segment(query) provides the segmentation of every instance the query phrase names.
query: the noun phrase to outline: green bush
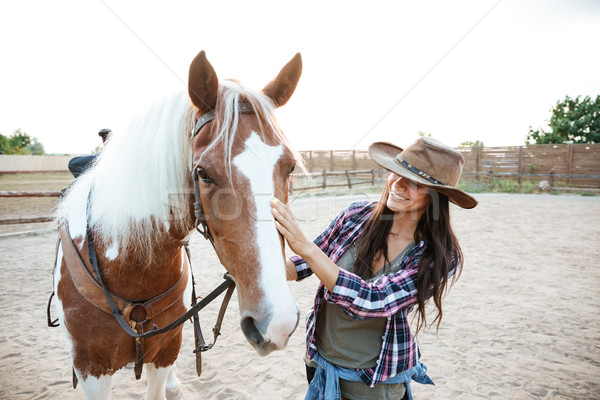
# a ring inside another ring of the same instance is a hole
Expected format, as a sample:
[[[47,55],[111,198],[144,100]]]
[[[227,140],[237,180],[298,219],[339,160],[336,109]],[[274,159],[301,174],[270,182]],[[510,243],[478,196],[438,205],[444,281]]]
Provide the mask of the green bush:
[[[469,193],[503,192],[508,193],[539,193],[539,189],[537,183],[534,181],[524,181],[520,186],[518,181],[506,179],[504,180],[496,178],[490,182],[472,181],[461,181],[457,186],[461,189]]]
[[[457,186],[459,188],[467,192],[468,193],[482,193],[489,192],[488,184],[484,182],[470,181],[460,181]]]

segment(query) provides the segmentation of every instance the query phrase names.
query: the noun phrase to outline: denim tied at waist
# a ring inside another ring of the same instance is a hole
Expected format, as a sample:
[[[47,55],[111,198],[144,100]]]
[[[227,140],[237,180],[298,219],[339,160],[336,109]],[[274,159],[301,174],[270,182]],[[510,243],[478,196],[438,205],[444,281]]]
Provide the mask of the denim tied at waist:
[[[341,395],[339,379],[356,382],[362,382],[359,371],[358,370],[345,368],[333,365],[326,360],[317,353],[313,359],[317,364],[315,374],[310,384],[304,400],[341,400]],[[381,384],[396,384],[405,383],[409,400],[413,400],[410,385],[411,380],[424,384],[435,385],[426,373],[427,369],[423,363],[417,362],[416,366],[390,378]]]

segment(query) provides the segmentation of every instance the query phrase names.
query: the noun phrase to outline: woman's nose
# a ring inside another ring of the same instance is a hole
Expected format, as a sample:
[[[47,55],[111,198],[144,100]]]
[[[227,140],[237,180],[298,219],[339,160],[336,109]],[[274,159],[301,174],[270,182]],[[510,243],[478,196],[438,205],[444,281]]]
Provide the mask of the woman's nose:
[[[395,180],[392,185],[392,186],[403,187],[406,185],[407,181],[407,179],[403,177],[396,175]]]

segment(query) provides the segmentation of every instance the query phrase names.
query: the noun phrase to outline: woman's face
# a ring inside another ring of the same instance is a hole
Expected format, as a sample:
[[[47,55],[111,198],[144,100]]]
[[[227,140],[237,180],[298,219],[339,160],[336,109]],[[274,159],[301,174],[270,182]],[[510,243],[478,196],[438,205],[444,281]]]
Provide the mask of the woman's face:
[[[431,202],[430,189],[423,185],[418,184],[406,178],[400,176],[394,173],[390,173],[387,180],[389,195],[387,201],[387,207],[397,214],[406,214],[414,215],[417,219],[420,218]]]

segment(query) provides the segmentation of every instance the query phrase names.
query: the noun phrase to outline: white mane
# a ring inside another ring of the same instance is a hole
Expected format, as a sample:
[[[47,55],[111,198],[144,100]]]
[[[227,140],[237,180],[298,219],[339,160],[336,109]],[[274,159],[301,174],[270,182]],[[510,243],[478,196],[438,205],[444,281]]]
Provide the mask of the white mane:
[[[97,158],[93,166],[83,175],[77,178],[67,195],[61,202],[57,214],[58,222],[69,221],[72,237],[82,234],[82,216],[77,214],[84,213],[90,187],[92,188],[90,221],[96,235],[100,235],[106,243],[125,248],[131,243],[146,249],[157,229],[173,227],[178,228],[189,224],[189,174],[191,159],[191,130],[194,120],[193,110],[187,93],[182,92],[152,107],[133,121],[126,131],[112,133],[106,147]]]

